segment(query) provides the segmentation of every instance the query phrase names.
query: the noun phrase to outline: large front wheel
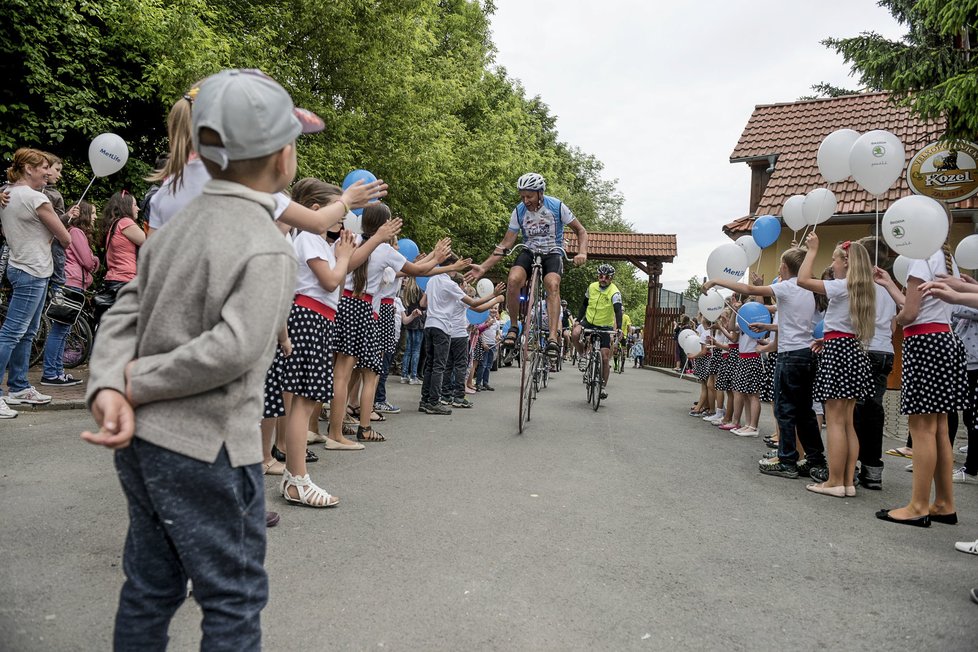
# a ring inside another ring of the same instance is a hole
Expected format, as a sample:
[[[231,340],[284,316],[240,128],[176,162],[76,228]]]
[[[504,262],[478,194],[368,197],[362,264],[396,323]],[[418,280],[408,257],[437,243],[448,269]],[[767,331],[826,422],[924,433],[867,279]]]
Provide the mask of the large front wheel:
[[[592,398],[593,411],[597,411],[601,400],[601,386],[603,374],[602,356],[600,352],[592,352],[591,365],[594,371],[591,380],[592,389],[590,395]]]

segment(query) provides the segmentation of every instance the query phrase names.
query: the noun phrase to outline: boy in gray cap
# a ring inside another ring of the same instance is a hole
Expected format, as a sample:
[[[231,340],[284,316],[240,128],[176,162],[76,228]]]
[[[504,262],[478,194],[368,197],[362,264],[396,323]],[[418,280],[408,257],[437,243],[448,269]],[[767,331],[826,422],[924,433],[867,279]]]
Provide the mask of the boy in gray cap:
[[[273,194],[287,187],[296,173],[295,138],[301,133],[323,128],[317,116],[295,108],[287,91],[259,71],[227,70],[204,80],[193,109],[193,141],[212,178],[203,192],[141,249],[136,278],[119,292],[117,302],[103,318],[93,354],[87,400],[100,430],[81,434],[86,441],[116,450],[115,464],[129,507],[130,523],[124,551],[124,582],[115,624],[115,650],[160,650],[166,647],[170,619],[185,598],[188,578],[203,612],[201,649],[256,650],[261,646],[260,611],[267,602],[268,584],[264,567],[266,524],[260,431],[263,379],[293,298],[296,264],[292,248],[275,227]]]

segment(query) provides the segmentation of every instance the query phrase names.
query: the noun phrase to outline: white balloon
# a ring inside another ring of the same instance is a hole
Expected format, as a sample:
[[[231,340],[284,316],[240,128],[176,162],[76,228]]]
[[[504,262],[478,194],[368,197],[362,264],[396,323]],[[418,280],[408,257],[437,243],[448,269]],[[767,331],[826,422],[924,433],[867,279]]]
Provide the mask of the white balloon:
[[[699,339],[699,335],[694,331],[690,329],[683,329],[680,333],[677,339],[681,346],[688,338]]]
[[[129,156],[129,150],[124,140],[119,136],[113,133],[103,133],[96,137],[89,146],[89,159],[94,175],[100,177],[108,176],[122,169],[125,165]]]
[[[362,217],[348,210],[343,222],[344,229],[351,231],[355,235],[362,235]]]
[[[707,272],[709,280],[721,280],[737,282],[744,276],[749,266],[746,251],[736,244],[730,243],[718,246],[710,255],[707,262]]]
[[[494,287],[491,280],[484,278],[479,280],[476,287],[477,293],[480,298],[484,298],[492,294],[494,290]]]
[[[701,296],[698,301],[699,312],[710,321],[714,321],[722,312],[725,306],[724,298],[716,289],[712,289],[706,294]]]
[[[832,183],[844,180],[851,175],[849,159],[850,152],[854,143],[861,135],[856,131],[851,129],[841,129],[831,133],[825,137],[819,147],[817,155],[817,164],[820,172],[827,182]]]
[[[894,277],[900,285],[906,287],[908,278],[909,267],[911,262],[911,259],[901,255],[896,258],[893,263],[892,270]]]
[[[747,260],[748,266],[757,261],[761,254],[761,249],[754,239],[752,235],[745,235],[738,238],[735,242],[736,245],[742,248],[747,256]]]
[[[804,216],[803,207],[805,195],[793,195],[786,200],[782,210],[782,215],[786,226],[794,231],[801,230],[807,226],[807,222]]]
[[[902,198],[893,203],[884,215],[881,226],[883,238],[893,251],[900,255],[915,259],[926,259],[940,249],[947,237],[949,228],[948,219],[941,204],[935,200],[921,195],[912,195]]]
[[[681,347],[688,356],[694,356],[699,354],[703,348],[698,338],[688,338],[683,342],[681,343]]]
[[[887,191],[903,173],[906,161],[906,155],[904,147],[900,140],[890,132],[882,130],[875,130],[863,134],[853,143],[849,156],[849,166],[853,177],[858,185],[873,195],[880,195]]]
[[[954,252],[954,258],[958,265],[967,269],[973,270],[978,269],[978,234],[973,234],[966,237],[959,243]]]
[[[818,188],[809,192],[805,197],[803,204],[803,214],[808,225],[817,225],[829,219],[837,211],[837,201],[835,195],[826,188]]]

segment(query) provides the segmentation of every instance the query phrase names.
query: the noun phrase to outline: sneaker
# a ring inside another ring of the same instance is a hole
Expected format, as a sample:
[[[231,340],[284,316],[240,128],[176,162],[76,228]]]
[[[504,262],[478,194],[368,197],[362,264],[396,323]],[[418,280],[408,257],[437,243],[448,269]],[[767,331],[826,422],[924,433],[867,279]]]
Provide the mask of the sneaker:
[[[72,386],[80,384],[84,381],[77,379],[69,374],[64,374],[59,377],[52,378],[42,377],[40,383],[41,385],[50,386]]]
[[[7,406],[6,402],[0,397],[0,419],[9,419],[16,418],[19,413],[11,408]]]
[[[741,437],[756,437],[760,435],[757,429],[749,426],[746,426],[741,428],[732,430],[730,431],[734,434]]]
[[[964,484],[978,484],[978,478],[976,475],[972,475],[965,472],[965,467],[962,467],[955,470],[952,475],[952,482]]]
[[[795,479],[799,477],[799,470],[796,463],[784,462],[779,461],[777,464],[763,465],[759,465],[759,469],[760,473],[773,476]]]
[[[701,417],[705,421],[711,421],[719,419],[723,419],[724,415],[722,411],[717,411],[712,413],[708,413]]]
[[[581,358],[578,362],[578,368],[580,372],[584,372],[586,370],[587,366],[587,358]]]
[[[410,379],[409,384],[412,385],[420,385],[422,384],[422,380],[416,377]]]
[[[409,384],[409,378],[406,376],[402,376],[400,379],[400,383],[403,384]]]
[[[482,386],[483,391],[495,391],[495,389],[487,384]]]
[[[430,404],[427,403],[422,401],[423,402],[419,402],[418,408],[418,412],[425,413],[427,413],[427,411],[430,407]]]
[[[447,406],[451,406],[452,402],[453,401],[449,398],[441,398],[438,402],[439,405]]]
[[[965,553],[974,555],[978,555],[978,540],[974,541],[963,541],[955,543],[955,549]]]
[[[778,453],[777,450],[770,450],[766,452],[763,455],[762,459],[774,459],[778,457]]]
[[[41,393],[32,386],[20,391],[9,394],[5,399],[7,404],[16,405],[20,404],[41,405],[51,403],[52,397]]]
[[[809,469],[809,477],[819,483],[828,481],[829,471],[826,466],[814,466]]]
[[[401,408],[388,402],[380,402],[374,404],[374,411],[379,413],[396,414],[400,413]]]
[[[606,390],[602,389],[599,395],[601,400],[607,399],[608,398],[608,394]]]
[[[780,463],[780,460],[777,456],[777,451],[771,451],[775,454],[771,457],[767,457],[767,453],[763,458],[758,461],[759,467],[765,467],[774,466]]]
[[[454,399],[450,405],[454,408],[471,408],[475,405],[466,398],[462,398],[460,399]]]
[[[433,415],[448,415],[452,414],[452,410],[445,405],[439,402],[438,404],[428,404],[425,409],[426,414]]]

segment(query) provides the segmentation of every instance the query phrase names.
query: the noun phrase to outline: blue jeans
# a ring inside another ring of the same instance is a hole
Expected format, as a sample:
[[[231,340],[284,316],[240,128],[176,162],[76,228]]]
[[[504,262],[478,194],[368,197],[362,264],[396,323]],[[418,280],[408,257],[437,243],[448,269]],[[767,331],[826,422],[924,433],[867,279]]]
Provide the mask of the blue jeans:
[[[780,436],[778,455],[779,459],[786,462],[795,463],[799,456],[796,446],[796,433],[804,448],[810,466],[825,466],[824,448],[819,428],[812,408],[815,365],[813,354],[808,348],[801,350],[779,353],[775,370],[773,403]]]
[[[490,372],[491,370],[496,350],[496,346],[483,351],[483,358],[477,370],[475,381],[476,386],[484,386],[488,385]],[[479,343],[477,346],[481,346]]]
[[[63,364],[64,348],[71,326],[54,320],[50,320],[50,326],[46,340],[43,356],[43,378],[56,378],[62,376],[65,372]],[[67,286],[70,290],[83,291],[79,288]],[[53,290],[57,287],[52,280],[51,289]]]
[[[268,599],[268,580],[263,565],[266,543],[264,478],[259,464],[232,468],[225,448],[211,465],[179,454],[134,437],[130,446],[115,452],[116,469],[127,500],[130,521],[123,556],[124,583],[115,622],[114,645],[115,651],[150,651],[166,649],[170,619],[187,596],[187,579],[192,581],[194,596],[203,611],[201,650],[256,651],[261,649],[260,613]]]
[[[8,380],[8,388],[11,393],[22,391],[30,387],[27,376],[32,345],[40,323],[49,278],[37,277],[8,265],[7,277],[13,287],[13,291],[7,309],[7,315],[0,330],[0,383],[6,373]]]
[[[402,361],[401,370],[402,377],[414,378],[418,378],[418,364],[423,338],[423,329],[405,329],[405,349]]]

